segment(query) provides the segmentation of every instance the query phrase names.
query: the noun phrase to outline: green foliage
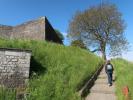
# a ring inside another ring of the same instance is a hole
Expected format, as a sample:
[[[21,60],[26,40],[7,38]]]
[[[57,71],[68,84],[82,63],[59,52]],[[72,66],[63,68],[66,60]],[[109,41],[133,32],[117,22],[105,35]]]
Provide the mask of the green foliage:
[[[76,40],[72,41],[71,45],[74,46],[79,47],[85,49],[86,49],[86,47],[84,43],[80,40]]]
[[[132,77],[133,73],[133,69],[132,71],[133,67],[133,63],[127,61],[123,59],[119,59],[121,58],[113,60],[114,68],[116,72],[116,93],[118,97],[118,100],[125,100],[124,97],[123,92],[122,94],[122,90],[124,86],[128,86],[129,88],[130,95],[129,93],[129,95],[131,99],[129,100],[133,100],[133,75]]]
[[[31,49],[32,51],[31,68],[32,72],[30,80],[28,89],[27,90],[31,93],[28,97],[27,96],[28,100],[80,100],[80,98],[77,92],[76,91],[79,84],[83,82],[86,78],[94,73],[94,72],[98,67],[99,62],[103,61],[98,57],[91,53],[86,50],[74,47],[67,47],[62,45],[51,43],[44,42],[40,41],[12,40],[0,40],[0,47],[7,47],[16,48],[27,49]]]
[[[75,14],[72,18],[69,24],[69,28],[68,31],[69,37],[71,37],[73,39],[77,38],[81,39],[86,42],[87,47],[94,48],[95,48],[98,50],[100,49],[103,59],[106,60],[106,52],[111,52],[109,53],[116,56],[121,54],[123,50],[124,51],[127,50],[128,46],[128,43],[126,38],[124,34],[125,24],[124,20],[123,20],[121,12],[117,9],[117,6],[111,3],[100,3],[100,4],[93,6],[83,11],[77,12]]]

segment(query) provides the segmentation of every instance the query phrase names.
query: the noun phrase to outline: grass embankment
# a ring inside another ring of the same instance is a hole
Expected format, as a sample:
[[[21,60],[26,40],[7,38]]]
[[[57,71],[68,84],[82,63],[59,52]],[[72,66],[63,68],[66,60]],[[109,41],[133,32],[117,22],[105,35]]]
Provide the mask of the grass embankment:
[[[30,92],[30,97],[27,99],[32,100],[80,100],[80,97],[79,97],[77,92],[76,91],[80,84],[82,84],[85,79],[89,76],[91,76],[98,67],[99,62],[103,61],[98,57],[91,53],[85,50],[79,48],[73,47],[67,47],[62,45],[38,41],[32,41],[12,40],[0,40],[0,47],[20,48],[27,49],[31,49],[32,51],[31,68],[34,73],[32,75],[34,76],[30,78],[30,79],[28,91]]]
[[[114,67],[116,74],[116,92],[118,99],[119,100],[125,100],[123,94],[122,89],[124,88],[122,87],[128,86],[129,88],[130,94],[129,94],[131,99],[129,100],[133,100],[133,63],[127,61],[123,59],[117,59],[113,60]]]

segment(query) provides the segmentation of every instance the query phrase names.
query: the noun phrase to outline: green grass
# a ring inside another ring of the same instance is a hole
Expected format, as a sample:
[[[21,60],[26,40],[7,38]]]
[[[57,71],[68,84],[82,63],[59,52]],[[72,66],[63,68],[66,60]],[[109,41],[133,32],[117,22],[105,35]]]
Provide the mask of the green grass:
[[[8,89],[1,87],[0,88],[0,100],[15,100],[16,96],[15,94],[16,94],[15,90],[13,89]]]
[[[127,61],[123,59],[119,59],[121,58],[113,60],[114,68],[116,72],[116,92],[118,99],[119,100],[124,100],[124,98],[122,90],[124,86],[128,86],[129,87],[130,95],[129,93],[131,100],[133,100],[133,63]]]
[[[91,53],[85,50],[75,47],[67,47],[62,45],[51,43],[39,41],[13,40],[8,40],[0,39],[0,47],[18,48],[25,49],[30,49],[32,50],[31,69],[32,74],[29,81],[29,86],[28,90],[30,94],[28,98],[28,100],[80,100],[80,96],[78,95],[77,88],[81,87],[82,84],[85,79],[90,76],[95,72],[98,67],[98,64],[103,61],[98,57]]]

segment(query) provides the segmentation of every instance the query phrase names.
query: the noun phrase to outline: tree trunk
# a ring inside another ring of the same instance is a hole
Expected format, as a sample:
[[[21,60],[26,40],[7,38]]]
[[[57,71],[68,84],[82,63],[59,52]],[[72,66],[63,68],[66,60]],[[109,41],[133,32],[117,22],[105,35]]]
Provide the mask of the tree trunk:
[[[107,60],[106,55],[106,43],[101,43],[101,49],[102,57],[104,60],[105,62]]]
[[[102,53],[102,57],[104,60],[105,62],[107,60],[105,51],[101,51]]]

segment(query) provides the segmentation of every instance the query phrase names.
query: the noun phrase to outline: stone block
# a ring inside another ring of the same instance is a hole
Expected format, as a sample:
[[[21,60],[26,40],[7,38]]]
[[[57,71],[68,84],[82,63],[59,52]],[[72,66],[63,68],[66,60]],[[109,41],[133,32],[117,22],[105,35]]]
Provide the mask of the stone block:
[[[10,59],[11,58],[14,56],[21,56],[23,54],[19,52],[9,51],[5,51],[5,55],[10,55]]]
[[[15,58],[11,60],[13,62],[17,62],[19,60]]]

